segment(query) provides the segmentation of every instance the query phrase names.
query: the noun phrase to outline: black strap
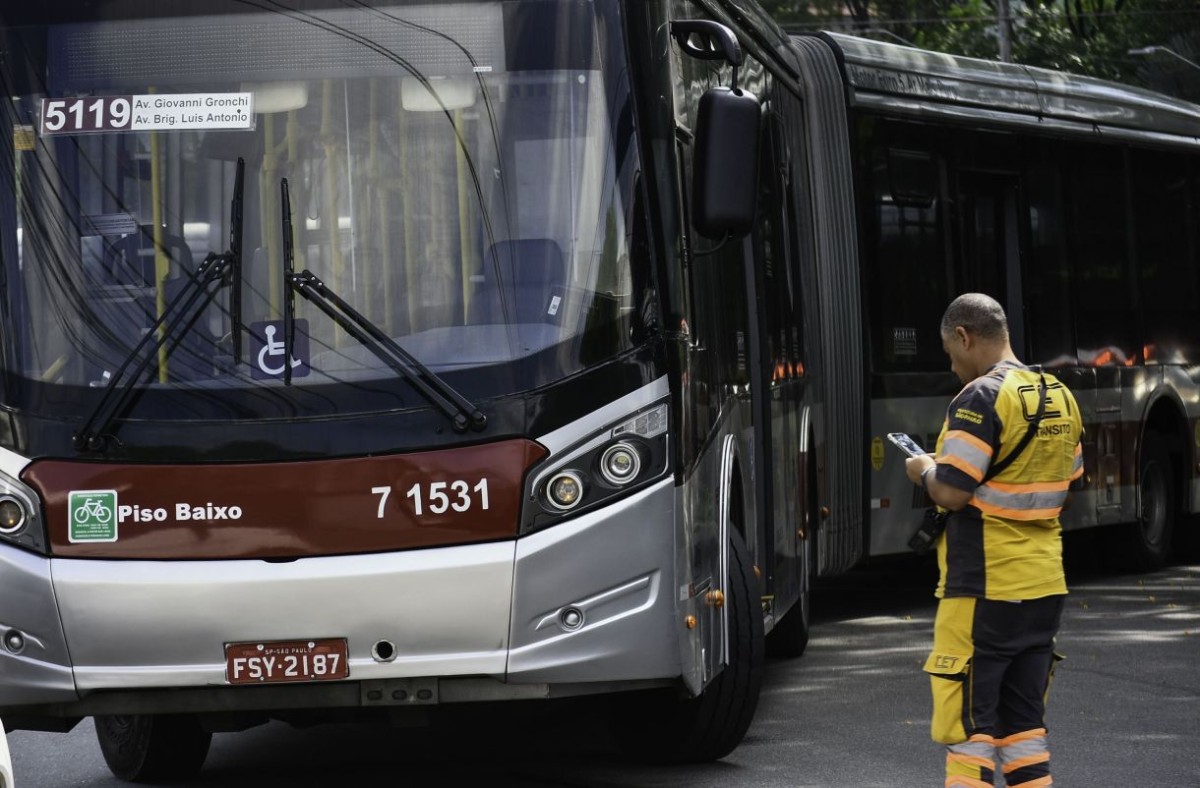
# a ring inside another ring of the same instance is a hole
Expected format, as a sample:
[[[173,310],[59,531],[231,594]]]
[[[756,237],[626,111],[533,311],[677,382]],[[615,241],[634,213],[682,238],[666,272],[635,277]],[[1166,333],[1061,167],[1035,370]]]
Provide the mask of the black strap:
[[[981,485],[1003,472],[1021,453],[1028,445],[1034,436],[1044,415],[1048,397],[1046,384],[1043,371],[1038,367],[1040,382],[1040,395],[1039,406],[1034,420],[1030,422],[1026,432],[1012,452],[1002,459],[992,464],[980,483]]]

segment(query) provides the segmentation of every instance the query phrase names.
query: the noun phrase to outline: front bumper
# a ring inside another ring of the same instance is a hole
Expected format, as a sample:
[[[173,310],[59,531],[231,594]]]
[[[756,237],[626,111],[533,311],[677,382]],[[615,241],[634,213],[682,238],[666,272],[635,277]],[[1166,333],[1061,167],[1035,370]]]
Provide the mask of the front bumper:
[[[543,696],[550,685],[638,684],[680,676],[677,616],[673,598],[675,554],[672,487],[669,479],[602,510],[515,541],[380,554],[299,559],[292,561],[126,561],[40,558],[14,549],[0,548],[0,630],[23,632],[26,644],[18,655],[0,648],[0,713],[71,715],[145,709],[159,712],[314,706],[370,705],[416,694],[392,689],[431,686],[425,697],[440,701]],[[330,637],[348,639],[351,680],[330,685],[307,684],[290,687],[231,687],[225,682],[224,643]],[[372,654],[380,640],[393,644],[396,652],[385,662]],[[461,680],[438,693],[438,681]],[[533,691],[496,691],[519,684]]]

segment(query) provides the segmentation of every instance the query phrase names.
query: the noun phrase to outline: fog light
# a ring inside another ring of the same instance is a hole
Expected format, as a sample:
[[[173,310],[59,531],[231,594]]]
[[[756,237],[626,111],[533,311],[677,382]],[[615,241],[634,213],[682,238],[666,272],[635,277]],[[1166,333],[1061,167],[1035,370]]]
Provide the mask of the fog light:
[[[580,476],[573,471],[562,471],[551,478],[547,485],[546,490],[547,499],[555,508],[565,511],[573,508],[582,500],[583,485]]]
[[[608,448],[603,454],[600,461],[601,474],[609,483],[618,486],[625,485],[637,477],[641,467],[641,460],[639,452],[633,445],[626,442],[620,442]]]
[[[22,633],[16,630],[9,630],[4,636],[4,645],[7,650],[14,654],[18,654],[22,652],[25,646],[25,639]]]
[[[571,631],[577,630],[583,626],[584,620],[584,615],[582,611],[577,608],[570,607],[563,610],[560,616],[560,625],[564,630]]]
[[[11,534],[21,529],[26,521],[26,511],[20,501],[10,496],[2,496],[0,500],[0,533]]]

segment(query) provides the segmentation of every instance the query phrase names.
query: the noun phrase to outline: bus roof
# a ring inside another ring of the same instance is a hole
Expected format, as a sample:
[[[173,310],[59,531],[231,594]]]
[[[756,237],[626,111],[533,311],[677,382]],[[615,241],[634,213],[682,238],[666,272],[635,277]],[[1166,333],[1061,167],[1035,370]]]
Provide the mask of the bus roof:
[[[945,54],[831,32],[818,34],[840,53],[852,104],[908,114],[987,120],[1077,133],[1083,131],[1104,136],[1154,138],[1168,142],[1200,145],[1200,106],[1133,86],[1041,68]]]

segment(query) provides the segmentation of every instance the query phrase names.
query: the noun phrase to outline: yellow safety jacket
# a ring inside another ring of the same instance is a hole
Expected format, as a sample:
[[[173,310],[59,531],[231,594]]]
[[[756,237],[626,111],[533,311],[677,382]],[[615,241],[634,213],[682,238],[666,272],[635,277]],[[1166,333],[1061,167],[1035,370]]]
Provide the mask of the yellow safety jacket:
[[[963,388],[951,403],[937,444],[936,480],[974,494],[966,507],[951,514],[937,547],[940,573],[937,597],[971,597],[998,600],[1025,600],[1066,593],[1059,515],[1072,482],[1083,474],[1081,446],[1082,423],[1077,403],[1069,390],[1052,375],[1044,374],[1047,398],[1044,412],[1033,438],[1015,460],[994,477],[984,481],[990,465],[1008,456],[1020,442],[1039,412],[1041,373],[1015,362],[1001,362]]]

